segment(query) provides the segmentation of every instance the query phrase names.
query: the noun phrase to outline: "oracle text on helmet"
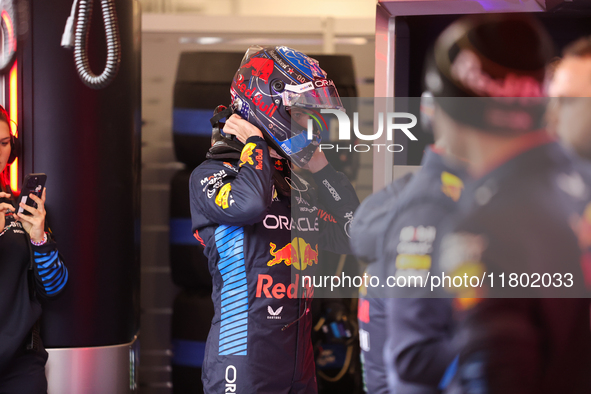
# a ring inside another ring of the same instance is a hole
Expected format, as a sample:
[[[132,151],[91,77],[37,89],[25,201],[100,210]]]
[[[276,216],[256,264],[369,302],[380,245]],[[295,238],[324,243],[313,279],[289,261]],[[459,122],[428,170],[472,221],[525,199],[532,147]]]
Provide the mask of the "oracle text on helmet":
[[[389,112],[385,114],[381,112],[378,115],[378,126],[377,131],[373,134],[362,134],[359,129],[359,117],[358,112],[354,112],[353,117],[353,129],[355,136],[361,140],[370,141],[379,139],[382,135],[384,131],[384,122],[386,125],[387,140],[393,140],[393,131],[397,129],[402,131],[411,141],[418,141],[417,137],[409,130],[418,124],[416,116],[410,113],[400,112]],[[339,140],[351,140],[351,133],[350,120],[347,114],[341,110],[329,109],[320,109],[321,114],[332,114],[337,117],[339,132]],[[312,119],[308,119],[307,129],[309,141],[313,139],[313,126]],[[410,120],[410,122],[400,123],[395,122],[396,117]]]
[[[324,79],[315,79],[314,82],[315,87],[317,88],[321,88],[331,86],[335,87],[335,85],[333,81],[332,80]]]

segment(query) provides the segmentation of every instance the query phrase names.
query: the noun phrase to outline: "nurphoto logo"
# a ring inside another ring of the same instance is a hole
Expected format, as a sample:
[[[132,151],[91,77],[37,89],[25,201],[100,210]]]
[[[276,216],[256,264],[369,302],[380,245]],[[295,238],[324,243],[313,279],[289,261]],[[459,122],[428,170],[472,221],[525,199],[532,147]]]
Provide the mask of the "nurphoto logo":
[[[417,117],[411,113],[401,112],[389,112],[385,113],[381,112],[378,115],[378,127],[374,134],[363,134],[359,129],[359,116],[358,112],[353,112],[353,131],[356,138],[363,141],[375,141],[381,137],[385,128],[387,141],[393,141],[394,130],[400,130],[412,141],[418,141],[417,137],[409,130],[417,125]],[[320,150],[325,150],[336,149],[337,152],[343,150],[351,152],[369,152],[374,146],[379,152],[381,147],[385,147],[389,152],[401,152],[404,147],[400,144],[395,144],[354,144],[344,145],[320,144]],[[338,123],[338,130],[339,140],[346,140],[351,141],[351,122],[348,115],[344,111],[332,109],[321,109],[320,114],[331,114],[336,116]],[[313,124],[312,119],[308,119],[307,128],[307,136],[309,140],[313,140]],[[396,119],[406,119],[411,122],[396,123]]]

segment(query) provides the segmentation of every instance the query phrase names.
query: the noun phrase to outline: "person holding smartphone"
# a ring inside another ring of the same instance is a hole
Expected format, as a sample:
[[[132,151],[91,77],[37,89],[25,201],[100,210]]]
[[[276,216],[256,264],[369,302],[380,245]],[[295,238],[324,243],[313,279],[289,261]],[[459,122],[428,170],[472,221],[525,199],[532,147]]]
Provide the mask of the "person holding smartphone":
[[[18,140],[10,132],[9,117],[5,109],[0,106],[0,246],[0,392],[6,394],[42,394],[47,392],[47,383],[45,375],[45,366],[48,356],[40,339],[38,321],[41,315],[42,309],[38,297],[53,297],[62,291],[68,279],[68,272],[57,251],[57,246],[50,233],[46,231],[45,208],[46,193],[44,188],[41,197],[31,194],[27,197],[36,203],[37,209],[22,202],[17,205],[7,180],[7,168],[14,160],[18,153]],[[16,212],[20,206],[28,214]]]

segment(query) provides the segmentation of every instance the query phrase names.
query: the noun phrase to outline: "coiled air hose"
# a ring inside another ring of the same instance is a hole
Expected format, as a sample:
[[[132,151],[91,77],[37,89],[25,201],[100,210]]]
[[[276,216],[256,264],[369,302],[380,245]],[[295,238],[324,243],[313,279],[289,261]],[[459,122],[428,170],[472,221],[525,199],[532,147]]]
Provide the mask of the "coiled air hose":
[[[0,28],[3,36],[2,51],[0,55],[0,72],[5,72],[12,66],[16,56],[17,44],[17,22],[15,16],[15,10],[14,1],[10,0],[1,0],[0,23]]]
[[[107,55],[105,67],[101,74],[97,75],[93,73],[90,67],[87,51],[93,5],[93,0],[75,0],[72,9],[72,13],[68,21],[62,42],[62,46],[71,47],[71,28],[77,8],[77,13],[74,44],[74,58],[77,71],[83,83],[87,86],[94,89],[100,89],[104,88],[110,84],[117,74],[119,68],[121,57],[121,48],[117,17],[114,4],[114,0],[101,0],[101,7],[106,36],[107,51]],[[78,7],[75,6],[79,3]]]

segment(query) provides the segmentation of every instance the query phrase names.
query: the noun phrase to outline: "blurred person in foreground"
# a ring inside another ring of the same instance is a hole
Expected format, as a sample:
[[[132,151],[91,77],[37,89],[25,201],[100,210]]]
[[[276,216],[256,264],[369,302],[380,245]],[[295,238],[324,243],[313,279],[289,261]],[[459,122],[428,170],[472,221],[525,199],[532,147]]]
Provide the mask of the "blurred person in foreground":
[[[385,273],[408,278],[419,276],[425,279],[432,266],[432,245],[437,236],[437,228],[444,217],[453,212],[463,189],[462,179],[465,175],[461,165],[447,154],[443,136],[435,135],[436,143],[426,149],[420,169],[412,178],[408,176],[394,182],[383,190],[367,198],[356,213],[352,229],[351,246],[356,255],[369,263],[366,273],[371,276],[377,276],[382,284],[386,281]],[[448,299],[424,299],[429,293],[417,294],[415,288],[411,297],[403,292],[384,291],[380,286],[361,288],[358,315],[366,392],[371,393],[437,393],[439,384],[446,370],[456,355],[451,340],[453,326],[452,322],[451,303]]]
[[[335,86],[315,60],[298,51],[282,46],[265,48],[256,46],[247,51],[231,84],[231,111],[221,111],[216,118],[229,117],[222,131],[214,129],[211,148],[205,161],[194,170],[190,179],[190,198],[193,233],[205,248],[213,283],[212,297],[215,313],[207,340],[202,372],[202,379],[205,393],[251,393],[288,394],[317,392],[314,357],[311,339],[312,321],[310,310],[313,288],[303,282],[302,275],[312,275],[319,262],[318,248],[343,253],[350,249],[346,229],[359,202],[351,184],[343,174],[335,171],[319,149],[321,121],[315,123],[312,140],[307,138],[308,119],[321,108],[341,109],[342,105]],[[305,180],[302,171],[308,171],[318,187]]]
[[[558,64],[553,73],[548,90],[549,95],[552,99],[550,109],[557,134],[567,147],[575,151],[578,155],[587,160],[591,160],[591,36],[581,38],[568,46],[563,52],[563,58]]]
[[[586,393],[591,392],[591,340],[588,291],[591,236],[591,188],[589,168],[574,158],[551,138],[543,128],[543,115],[546,103],[542,96],[545,67],[553,56],[552,43],[548,35],[537,21],[527,16],[512,14],[490,14],[462,18],[447,28],[435,43],[434,58],[425,78],[428,89],[433,93],[437,105],[433,125],[448,137],[447,141],[451,154],[467,159],[469,173],[475,179],[467,184],[459,202],[459,212],[445,227],[440,244],[436,245],[434,255],[441,276],[477,278],[480,283],[472,282],[459,286],[444,282],[446,289],[456,296],[453,305],[458,324],[455,335],[459,351],[459,360],[449,392],[497,394]]]
[[[351,237],[351,249],[356,256],[367,264],[365,272],[368,276],[377,275],[374,272],[382,261],[384,242],[383,231],[387,224],[387,216],[395,206],[402,191],[412,178],[412,173],[409,173],[394,181],[381,190],[369,196],[364,200],[355,213],[355,219],[351,225],[350,233]],[[386,339],[387,331],[385,327],[385,300],[381,298],[371,286],[359,288],[358,318],[364,390],[369,393],[388,393],[387,375],[382,353]]]
[[[383,275],[382,280],[396,277],[396,287],[387,289],[385,326],[387,337],[383,352],[383,361],[386,367],[390,393],[408,392],[426,394],[437,394],[446,383],[445,375],[458,354],[453,342],[454,328],[451,298],[439,297],[421,284],[427,282],[430,275],[440,271],[432,255],[434,245],[440,241],[442,225],[449,216],[455,212],[467,178],[462,162],[450,154],[446,142],[446,136],[434,129],[436,143],[427,149],[421,163],[422,167],[400,196],[397,206],[390,214],[385,236],[384,265],[378,269]]]

